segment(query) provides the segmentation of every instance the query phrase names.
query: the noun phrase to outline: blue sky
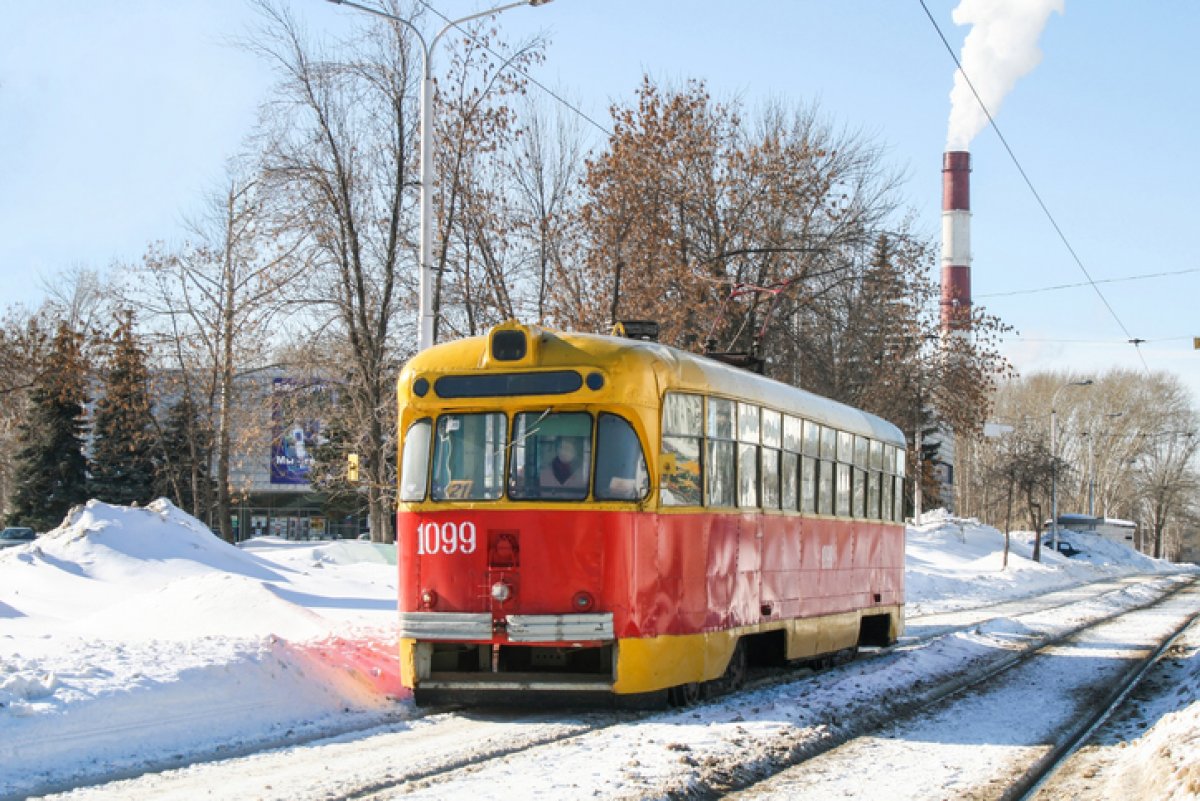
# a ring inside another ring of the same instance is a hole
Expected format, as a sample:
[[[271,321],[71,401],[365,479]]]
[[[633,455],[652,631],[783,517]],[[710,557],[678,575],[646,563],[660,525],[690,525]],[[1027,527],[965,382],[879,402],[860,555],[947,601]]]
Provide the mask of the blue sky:
[[[1042,62],[1007,95],[996,122],[1092,278],[1101,281],[1156,273],[1195,272],[1099,285],[1117,319],[1089,287],[1030,294],[1002,294],[1086,281],[994,133],[986,130],[972,142],[973,290],[976,301],[1019,329],[1005,349],[1020,372],[1049,368],[1099,371],[1111,367],[1144,368],[1128,337],[1140,338],[1146,366],[1176,372],[1200,398],[1200,352],[1192,352],[1192,336],[1200,336],[1194,301],[1200,282],[1192,222],[1200,178],[1195,132],[1200,111],[1200,58],[1194,45],[1200,6],[1190,0],[1157,0],[1152,4],[1102,0],[1066,0],[1065,14],[1051,16],[1041,37]],[[0,13],[0,302],[38,303],[42,280],[71,265],[104,268],[115,260],[136,260],[150,242],[180,240],[185,218],[220,180],[224,164],[249,131],[272,82],[266,65],[228,43],[255,22],[254,13],[242,0],[124,0],[120,2],[46,1],[5,4]],[[664,83],[703,78],[718,99],[741,98],[750,113],[767,99],[796,104],[817,101],[833,124],[865,132],[887,149],[887,161],[908,176],[903,191],[924,232],[940,231],[940,176],[954,66],[918,0],[556,0],[545,7],[513,9],[496,20],[511,42],[541,31],[552,41],[536,76],[605,125],[610,102],[628,102],[645,72]],[[342,31],[363,21],[356,12],[318,0],[287,0],[312,30]],[[956,0],[925,0],[956,50],[967,32],[950,20]],[[455,18],[485,7],[472,0],[435,0],[434,7]]]

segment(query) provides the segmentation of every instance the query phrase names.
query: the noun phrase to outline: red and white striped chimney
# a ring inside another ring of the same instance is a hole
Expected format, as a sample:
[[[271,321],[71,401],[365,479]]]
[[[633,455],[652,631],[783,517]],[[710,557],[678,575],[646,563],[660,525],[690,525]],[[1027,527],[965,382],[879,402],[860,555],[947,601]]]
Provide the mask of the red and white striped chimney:
[[[970,244],[970,154],[966,151],[948,151],[944,153],[943,176],[941,322],[943,333],[969,330],[971,318]]]

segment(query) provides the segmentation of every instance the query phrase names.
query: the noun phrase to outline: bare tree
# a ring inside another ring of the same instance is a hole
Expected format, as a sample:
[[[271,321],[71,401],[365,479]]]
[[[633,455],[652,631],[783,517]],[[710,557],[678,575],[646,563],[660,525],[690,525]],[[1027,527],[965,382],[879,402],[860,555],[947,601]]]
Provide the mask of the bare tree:
[[[576,117],[559,112],[550,118],[544,108],[531,102],[526,105],[522,118],[524,122],[512,168],[518,231],[529,242],[535,269],[531,271],[535,278],[530,307],[527,314],[541,324],[547,322],[549,315],[549,293],[552,282],[566,278],[572,229],[577,224],[576,191],[582,169],[583,145]]]
[[[1070,467],[1052,455],[1046,442],[1039,434],[1018,434],[1005,440],[1001,448],[1000,458],[989,473],[989,478],[999,484],[1004,504],[1005,555],[1003,561],[1007,564],[1012,507],[1015,498],[1023,503],[1030,529],[1034,532],[1033,560],[1040,561],[1042,533],[1052,480],[1056,476],[1061,479],[1069,475]]]
[[[294,298],[307,306],[312,332],[335,329],[346,343],[341,381],[365,480],[371,533],[376,541],[392,541],[392,379],[399,354],[405,352],[398,335],[412,330],[414,288],[409,231],[414,230],[410,207],[415,115],[413,79],[416,63],[405,31],[400,26],[374,25],[360,38],[341,47],[336,54],[310,40],[289,12],[264,2],[258,3],[265,25],[250,45],[273,63],[281,79],[275,98],[266,108],[260,136],[264,169],[279,208],[285,209],[296,236],[303,240],[310,274],[290,289]]]
[[[120,313],[121,295],[115,281],[108,279],[96,270],[78,265],[74,265],[41,282],[46,296],[42,309],[43,313],[62,321],[77,331],[96,332]]]
[[[1057,408],[1058,428],[1056,455],[1072,471],[1060,474],[1058,482],[1059,508],[1131,519],[1150,535],[1146,549],[1163,555],[1167,549],[1166,538],[1173,525],[1189,515],[1189,500],[1197,477],[1194,466],[1196,419],[1190,397],[1175,377],[1165,373],[1146,374],[1121,369],[1090,376],[1092,385],[1061,391],[1086,376],[1062,372],[1039,372],[1001,385],[996,395],[996,421],[1012,427],[1016,436],[1049,436],[1051,404]],[[975,507],[980,517],[994,523],[1003,516],[997,501],[1003,496],[990,467],[1004,454],[1004,440],[978,440],[966,454],[973,464],[971,493],[983,500]]]
[[[437,206],[440,247],[435,250],[434,329],[435,342],[441,333],[474,334],[486,326],[516,316],[523,288],[520,276],[527,267],[513,233],[516,227],[505,155],[518,137],[515,112],[506,102],[525,90],[524,68],[541,57],[541,41],[533,40],[502,59],[495,57],[494,34],[477,29],[475,33],[463,37],[451,51],[447,73],[437,84],[434,162],[438,178]]]
[[[415,217],[416,53],[408,27],[374,20],[357,38],[331,47],[311,39],[287,11],[263,1],[258,4],[265,24],[250,45],[275,65],[281,80],[274,100],[266,107],[260,136],[263,164],[278,208],[285,211],[296,237],[303,240],[310,273],[290,291],[307,309],[311,336],[335,334],[342,339],[338,375],[346,445],[358,454],[361,479],[367,495],[372,538],[392,541],[394,482],[394,376],[415,341]],[[505,94],[518,91],[521,83],[506,67],[532,57],[528,47],[499,62],[491,55],[493,36],[476,33],[457,43],[446,79],[439,83],[436,161],[438,176],[435,314],[440,326],[456,318],[455,303],[473,313],[479,308],[471,280],[451,280],[479,258],[492,295],[489,302],[510,314],[514,304],[503,296],[510,286],[499,269],[507,226],[492,216],[497,202],[487,191],[488,156],[505,142],[513,120],[501,101]],[[420,24],[420,14],[391,2],[389,12]]]
[[[244,387],[239,386],[241,373],[262,366],[277,334],[274,324],[284,304],[283,287],[294,281],[304,265],[297,257],[297,241],[281,233],[279,221],[265,202],[261,177],[243,164],[231,163],[224,189],[210,196],[206,213],[190,223],[197,242],[176,252],[150,251],[138,273],[149,278],[130,297],[155,319],[163,363],[174,368],[160,379],[160,391],[195,408],[211,430],[198,429],[189,440],[188,463],[197,466],[206,461],[203,446],[210,441],[214,450],[216,498],[213,511],[217,528],[226,539],[233,539],[231,463],[236,446],[235,431],[262,436],[263,427],[238,418]],[[199,474],[193,471],[192,501],[199,507],[206,496]]]

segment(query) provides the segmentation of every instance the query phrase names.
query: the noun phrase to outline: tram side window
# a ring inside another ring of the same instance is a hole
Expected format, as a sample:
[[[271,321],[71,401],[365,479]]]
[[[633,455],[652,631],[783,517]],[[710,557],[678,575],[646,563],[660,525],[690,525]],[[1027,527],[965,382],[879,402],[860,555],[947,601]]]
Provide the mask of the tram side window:
[[[400,500],[408,502],[420,501],[424,499],[428,479],[431,420],[427,418],[416,421],[410,426],[405,434],[401,464],[400,489]]]
[[[863,470],[869,469],[869,441],[866,437],[858,436],[854,436],[854,464],[856,468]]]
[[[784,451],[781,458],[781,505],[784,510],[795,511],[798,507],[798,465],[800,457],[797,453]]]
[[[893,501],[893,520],[898,522],[903,520],[903,483],[904,479],[900,476],[895,476],[895,489]]]
[[[805,456],[818,457],[821,455],[821,426],[814,422],[806,420],[802,422],[803,428],[802,452]]]
[[[852,471],[852,511],[851,516],[860,518],[864,518],[868,516],[866,509],[866,472],[855,467]]]
[[[638,436],[627,420],[612,414],[600,413],[597,425],[595,496],[597,500],[640,500],[649,493],[649,481],[645,458]]]
[[[759,487],[759,445],[760,427],[759,420],[760,408],[752,404],[738,403],[738,446],[737,457],[738,505],[742,507],[759,507],[758,491]]]
[[[785,450],[796,453],[800,453],[802,449],[803,436],[802,431],[802,421],[798,418],[786,414],[783,419],[784,420],[783,435],[783,446]]]
[[[872,469],[866,476],[866,516],[875,521],[884,517],[880,510],[880,474]]]
[[[870,440],[870,469],[876,471],[880,471],[885,469],[884,462],[884,454],[885,448],[884,444],[876,440]]]
[[[821,459],[818,463],[818,514],[827,515],[833,515],[835,511],[834,504],[834,471],[835,463]]]
[[[821,426],[820,459],[834,461],[837,459],[837,430],[826,426]]]
[[[660,491],[663,505],[696,506],[701,504],[702,473],[701,467],[702,417],[702,396],[676,393],[667,393],[664,399],[663,414],[663,438],[660,465]]]
[[[800,493],[800,511],[811,514],[817,512],[817,460],[808,456],[801,457],[799,495]]]
[[[835,515],[842,517],[849,517],[851,513],[851,465],[843,463],[836,463],[836,500]]]
[[[837,431],[837,451],[836,460],[842,463],[852,464],[854,460],[854,437],[852,433]]]
[[[799,470],[800,454],[803,447],[802,420],[786,414],[783,418],[783,450],[781,465],[781,506],[786,510],[797,510],[799,506]]]
[[[893,477],[883,473],[881,485],[882,502],[881,511],[881,518],[884,520],[895,520],[893,513],[893,488],[894,484]]]
[[[510,466],[509,493],[512,499],[537,499],[582,500],[587,498],[591,457],[591,416],[586,413],[551,413],[547,412],[524,412],[514,416],[512,457]]]
[[[706,434],[706,462],[705,466],[706,488],[706,501],[708,505],[720,507],[735,506],[736,486],[734,427],[734,402],[718,398],[708,398],[707,403]]]
[[[437,421],[431,496],[433,500],[493,500],[502,497],[506,439],[507,420],[503,413],[476,413],[472,414],[442,414]]]
[[[774,448],[763,447],[761,452],[762,456],[761,470],[762,474],[761,495],[761,503],[764,508],[775,509],[780,509],[781,492],[780,481],[780,462],[781,452]]]
[[[764,508],[779,509],[781,496],[780,483],[780,465],[782,438],[782,413],[764,408],[761,413],[761,439],[762,443],[761,460],[761,503]]]

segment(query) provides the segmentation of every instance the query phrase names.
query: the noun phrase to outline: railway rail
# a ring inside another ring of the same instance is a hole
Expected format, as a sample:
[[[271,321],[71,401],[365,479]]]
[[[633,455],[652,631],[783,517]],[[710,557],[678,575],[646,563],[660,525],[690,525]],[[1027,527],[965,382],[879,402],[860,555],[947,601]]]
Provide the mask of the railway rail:
[[[1196,623],[1200,601],[1200,587],[1194,579],[1145,604],[1092,620],[1020,651],[973,675],[958,686],[946,685],[882,726],[862,730],[806,754],[793,766],[730,794],[740,801],[834,797],[846,773],[836,766],[853,766],[855,784],[871,786],[871,771],[878,771],[882,798],[931,798],[954,797],[1030,799],[1124,698],[1184,631]],[[1099,650],[1106,653],[1094,670],[1061,669],[1063,661],[1086,660]],[[888,753],[903,748],[909,771]],[[978,736],[963,735],[968,721],[978,721]],[[721,788],[711,788],[698,797],[722,796]]]

